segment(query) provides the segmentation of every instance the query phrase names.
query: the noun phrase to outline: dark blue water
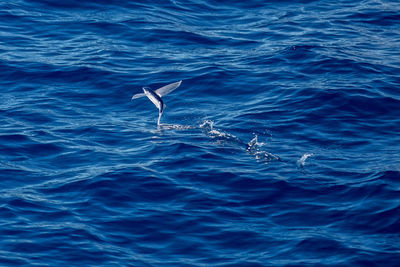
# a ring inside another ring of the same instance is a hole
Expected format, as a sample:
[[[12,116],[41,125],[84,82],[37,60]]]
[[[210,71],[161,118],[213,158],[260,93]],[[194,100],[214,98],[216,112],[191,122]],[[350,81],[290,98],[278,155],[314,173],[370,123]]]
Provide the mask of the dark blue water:
[[[396,1],[222,1],[205,0],[175,1],[38,1],[17,0],[0,2],[0,179],[0,266],[400,266],[400,3]],[[161,121],[163,125],[157,128],[158,109],[146,98],[131,100],[132,95],[141,92],[144,85],[156,88],[183,79],[180,88],[163,98],[167,106]]]

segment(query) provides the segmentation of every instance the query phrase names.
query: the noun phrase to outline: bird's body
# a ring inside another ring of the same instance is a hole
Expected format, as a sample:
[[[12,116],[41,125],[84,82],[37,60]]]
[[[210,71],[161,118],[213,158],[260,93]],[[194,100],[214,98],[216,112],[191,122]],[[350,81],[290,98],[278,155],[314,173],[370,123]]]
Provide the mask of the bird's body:
[[[180,86],[180,85],[182,81],[180,81],[162,87],[154,91],[149,87],[143,87],[143,89],[144,93],[134,94],[136,95],[132,96],[132,100],[138,98],[145,96],[147,96],[152,103],[159,109],[159,115],[157,123],[158,127],[160,124],[161,117],[166,106],[163,101],[161,97],[171,92]]]

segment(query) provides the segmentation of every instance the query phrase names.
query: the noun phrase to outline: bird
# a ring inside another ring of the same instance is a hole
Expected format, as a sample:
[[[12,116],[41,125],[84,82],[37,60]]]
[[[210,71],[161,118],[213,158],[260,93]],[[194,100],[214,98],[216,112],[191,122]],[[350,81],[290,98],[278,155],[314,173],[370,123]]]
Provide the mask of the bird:
[[[150,87],[144,87],[142,88],[144,93],[140,93],[133,95],[131,100],[132,100],[146,96],[147,96],[152,103],[159,109],[159,114],[157,122],[157,126],[160,126],[160,120],[166,106],[164,102],[161,97],[162,97],[173,91],[181,85],[182,81],[183,80],[176,82],[164,86],[153,91]]]

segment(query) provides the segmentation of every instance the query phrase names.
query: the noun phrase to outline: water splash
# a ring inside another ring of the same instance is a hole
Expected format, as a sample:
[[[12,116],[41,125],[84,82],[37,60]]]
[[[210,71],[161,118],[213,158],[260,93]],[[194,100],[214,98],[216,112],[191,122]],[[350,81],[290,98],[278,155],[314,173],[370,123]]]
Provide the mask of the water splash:
[[[220,138],[224,139],[228,141],[241,142],[239,138],[234,135],[221,130],[214,129],[214,122],[210,120],[206,120],[201,124],[199,126],[200,128],[206,131],[207,134],[212,138]]]
[[[258,141],[258,136],[256,135],[255,134],[254,138],[249,141],[247,145],[246,151],[250,154],[254,155],[257,160],[261,160],[263,159],[268,163],[271,161],[275,160],[279,160],[281,159],[277,156],[267,151],[262,149],[262,147],[266,144]]]
[[[312,153],[306,153],[304,154],[303,154],[301,158],[297,161],[297,166],[300,168],[304,167],[305,165],[306,160],[310,157],[315,155]]]
[[[214,122],[210,120],[205,120],[201,125],[200,123],[199,127],[204,129],[207,130],[212,130],[213,128],[213,126]]]
[[[258,135],[255,135],[253,139],[249,141],[249,143],[247,145],[247,151],[250,152],[258,149],[258,147],[262,146],[265,144],[258,141]]]
[[[210,120],[206,120],[198,126],[205,131],[211,138],[219,138],[228,141],[234,142],[240,145],[245,146],[246,152],[250,154],[255,156],[256,160],[265,160],[266,163],[269,163],[271,161],[278,160],[279,162],[280,158],[278,156],[271,153],[261,148],[265,145],[265,143],[258,141],[258,135],[255,135],[253,139],[252,139],[247,143],[243,141],[239,138],[232,134],[214,128],[214,122]]]

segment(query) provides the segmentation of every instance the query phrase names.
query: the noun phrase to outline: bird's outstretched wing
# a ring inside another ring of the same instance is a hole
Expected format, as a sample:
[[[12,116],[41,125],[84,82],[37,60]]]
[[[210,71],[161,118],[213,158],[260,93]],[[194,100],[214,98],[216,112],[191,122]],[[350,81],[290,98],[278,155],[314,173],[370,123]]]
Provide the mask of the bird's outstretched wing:
[[[146,96],[145,93],[140,93],[133,95],[131,100],[139,98]]]
[[[180,85],[182,81],[177,81],[179,82],[172,83],[162,87],[156,90],[155,89],[155,94],[156,93],[161,97],[171,92],[180,86]]]

